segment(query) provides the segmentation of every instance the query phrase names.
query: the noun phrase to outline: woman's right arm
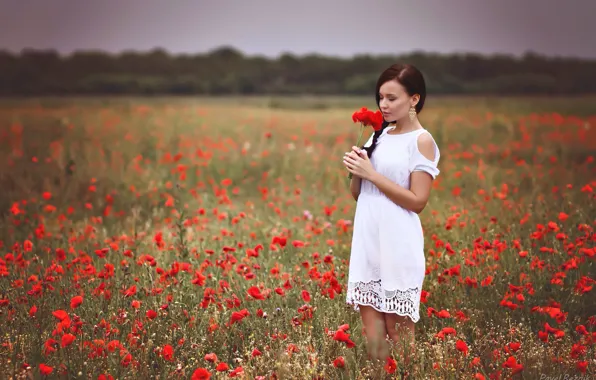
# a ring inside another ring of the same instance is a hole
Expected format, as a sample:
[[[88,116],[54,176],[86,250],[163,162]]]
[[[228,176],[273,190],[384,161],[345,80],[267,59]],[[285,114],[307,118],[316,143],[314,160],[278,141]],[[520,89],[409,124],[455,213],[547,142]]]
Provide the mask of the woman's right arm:
[[[357,201],[360,194],[361,186],[361,178],[357,176],[352,176],[350,183],[350,190],[352,195],[355,200],[356,201]]]

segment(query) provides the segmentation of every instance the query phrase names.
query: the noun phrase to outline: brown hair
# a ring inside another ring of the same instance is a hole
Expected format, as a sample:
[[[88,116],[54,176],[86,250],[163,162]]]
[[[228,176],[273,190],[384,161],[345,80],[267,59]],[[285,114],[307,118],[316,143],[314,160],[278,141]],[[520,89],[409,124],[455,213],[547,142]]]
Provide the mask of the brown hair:
[[[421,97],[415,107],[416,113],[420,113],[424,105],[426,96],[426,87],[424,78],[421,72],[415,67],[409,64],[394,64],[381,73],[377,81],[375,91],[375,95],[377,106],[380,109],[380,87],[385,83],[391,80],[395,80],[403,86],[408,94],[411,96],[417,94]],[[382,128],[374,133],[372,143],[369,147],[361,147],[366,150],[369,158],[371,157],[379,137],[387,126],[391,123],[384,120],[382,126]]]

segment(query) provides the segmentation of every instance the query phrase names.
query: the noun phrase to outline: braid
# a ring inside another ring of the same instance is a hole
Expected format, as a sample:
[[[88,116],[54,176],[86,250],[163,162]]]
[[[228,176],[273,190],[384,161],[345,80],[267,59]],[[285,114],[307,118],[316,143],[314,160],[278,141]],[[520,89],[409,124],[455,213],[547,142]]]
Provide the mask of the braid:
[[[368,158],[372,157],[372,154],[376,147],[377,141],[380,136],[384,130],[390,123],[384,120],[382,126],[382,128],[377,131],[375,131],[373,135],[373,139],[371,145],[368,147],[362,147],[367,153]]]

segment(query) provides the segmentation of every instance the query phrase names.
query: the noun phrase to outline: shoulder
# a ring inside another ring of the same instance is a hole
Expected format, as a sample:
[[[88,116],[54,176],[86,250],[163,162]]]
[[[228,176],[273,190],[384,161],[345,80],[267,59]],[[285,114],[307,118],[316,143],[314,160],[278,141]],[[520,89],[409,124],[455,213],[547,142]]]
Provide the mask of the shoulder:
[[[426,158],[434,162],[437,147],[435,142],[432,136],[429,131],[424,131],[417,136],[416,140],[417,150]]]

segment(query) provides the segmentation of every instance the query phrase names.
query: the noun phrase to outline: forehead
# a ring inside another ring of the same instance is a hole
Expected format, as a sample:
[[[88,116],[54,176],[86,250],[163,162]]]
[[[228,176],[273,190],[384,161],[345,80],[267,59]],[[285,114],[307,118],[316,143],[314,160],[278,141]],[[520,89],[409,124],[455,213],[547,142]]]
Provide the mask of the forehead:
[[[381,95],[394,94],[401,94],[405,92],[405,90],[401,84],[400,84],[395,80],[391,80],[386,82],[380,87],[379,92]]]

